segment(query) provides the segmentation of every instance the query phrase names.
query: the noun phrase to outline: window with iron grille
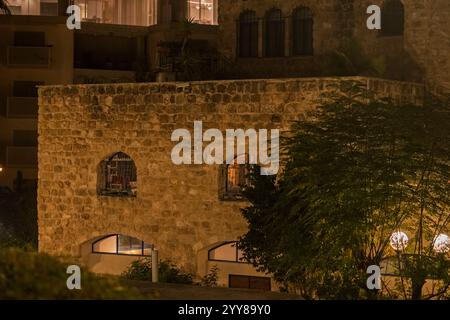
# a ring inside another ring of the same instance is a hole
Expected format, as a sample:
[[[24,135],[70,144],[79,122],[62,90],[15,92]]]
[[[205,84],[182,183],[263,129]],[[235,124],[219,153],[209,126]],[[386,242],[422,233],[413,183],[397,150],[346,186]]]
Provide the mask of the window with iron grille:
[[[382,11],[382,21],[381,36],[402,36],[404,32],[404,6],[400,0],[387,0],[384,4]]]
[[[247,155],[242,155],[235,158],[232,164],[222,165],[220,171],[219,184],[220,182],[219,191],[219,198],[222,200],[241,200],[245,199],[243,192],[244,188],[250,185],[249,173],[257,167],[248,164],[248,159]]]
[[[238,36],[239,56],[244,58],[251,57],[258,57],[258,21],[256,17],[256,13],[253,11],[244,11],[240,16],[238,23]]]
[[[292,15],[292,33],[293,41],[292,54],[297,56],[306,55],[313,55],[313,18],[312,13],[310,9],[306,7],[300,7],[295,9]]]
[[[133,197],[137,195],[137,173],[135,163],[129,156],[121,152],[119,152],[101,162],[99,176],[99,194],[109,196],[128,196]]]
[[[265,20],[265,57],[280,57],[284,55],[284,21],[281,10],[277,9],[272,9],[266,13]]]

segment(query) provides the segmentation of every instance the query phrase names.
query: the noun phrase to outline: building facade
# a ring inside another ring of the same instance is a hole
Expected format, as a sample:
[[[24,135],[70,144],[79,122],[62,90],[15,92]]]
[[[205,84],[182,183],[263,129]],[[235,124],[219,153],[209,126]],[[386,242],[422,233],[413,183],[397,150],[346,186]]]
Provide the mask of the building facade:
[[[227,129],[273,129],[288,130],[293,122],[304,118],[307,111],[316,106],[321,95],[334,87],[340,79],[305,78],[286,80],[241,80],[156,84],[126,84],[47,86],[39,89],[39,177],[38,200],[39,224],[39,250],[55,255],[68,255],[80,258],[81,262],[96,272],[120,274],[133,259],[151,254],[152,249],[158,249],[160,258],[171,260],[186,271],[194,273],[197,279],[203,276],[216,264],[219,269],[219,283],[226,286],[271,289],[278,288],[270,276],[256,271],[252,266],[240,260],[242,256],[233,243],[246,232],[246,223],[240,210],[249,204],[238,194],[242,185],[241,165],[174,165],[170,155],[175,144],[171,138],[174,129],[185,128],[192,133],[194,121],[203,121],[203,131],[216,127],[223,132]],[[351,79],[385,95],[397,97],[416,103],[423,97],[423,87],[415,84],[364,78]]]
[[[239,195],[241,170],[240,166],[175,166],[170,160],[172,130],[179,128],[192,128],[194,120],[202,120],[206,128],[259,128],[288,130],[293,121],[301,119],[307,110],[317,104],[316,100],[333,80],[318,77],[368,72],[367,60],[381,69],[384,78],[408,81],[400,82],[357,78],[383,94],[415,100],[421,97],[421,86],[409,82],[430,82],[445,86],[450,83],[449,36],[450,2],[446,0],[315,0],[121,0],[91,0],[57,1],[11,0],[12,11],[20,16],[0,17],[2,63],[0,81],[3,111],[0,115],[0,161],[5,169],[0,174],[0,184],[12,185],[17,171],[22,171],[26,179],[39,178],[39,250],[57,255],[73,255],[95,272],[120,274],[131,260],[148,255],[156,248],[162,257],[170,259],[198,277],[204,276],[213,265],[219,265],[221,285],[255,288],[272,289],[277,287],[269,275],[261,274],[240,260],[241,254],[233,244],[247,229],[239,210],[248,203]],[[65,26],[65,8],[73,2],[81,7],[83,21],[81,30],[69,31]],[[367,6],[378,3],[383,9],[383,30],[367,30]],[[197,82],[186,81],[205,79],[296,78],[289,80],[232,80]],[[349,65],[342,66],[332,59],[338,53],[352,54]],[[37,67],[22,53],[36,51]],[[177,83],[124,84],[123,83],[185,80]],[[40,89],[38,122],[36,85],[51,85]],[[182,44],[190,42],[188,49]]]

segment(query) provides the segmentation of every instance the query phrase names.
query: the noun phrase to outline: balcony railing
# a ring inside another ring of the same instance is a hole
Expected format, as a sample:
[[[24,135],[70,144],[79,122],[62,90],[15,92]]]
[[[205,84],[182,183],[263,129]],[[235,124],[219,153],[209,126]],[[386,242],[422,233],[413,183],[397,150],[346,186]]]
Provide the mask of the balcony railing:
[[[7,65],[11,67],[30,67],[49,68],[51,63],[51,47],[34,47],[12,46],[7,47]]]
[[[8,146],[6,149],[6,159],[8,167],[37,167],[37,147],[22,147]]]
[[[8,118],[27,118],[32,119],[37,118],[38,110],[38,99],[35,97],[7,97],[7,114],[6,114]]]

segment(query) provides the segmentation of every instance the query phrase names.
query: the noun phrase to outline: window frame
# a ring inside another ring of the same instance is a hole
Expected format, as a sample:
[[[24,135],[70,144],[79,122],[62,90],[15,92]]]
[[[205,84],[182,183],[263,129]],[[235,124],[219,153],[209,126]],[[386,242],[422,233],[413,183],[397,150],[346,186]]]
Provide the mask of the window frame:
[[[239,18],[236,22],[237,28],[236,36],[237,44],[236,56],[243,59],[250,58],[259,58],[259,40],[260,34],[259,25],[260,19],[258,19],[255,10],[245,10],[240,13]],[[243,32],[243,26],[247,27],[249,35],[247,41],[243,40],[242,36]],[[246,43],[247,47],[248,55],[243,55],[242,47],[242,42]]]
[[[283,14],[281,9],[275,7],[267,11],[264,16],[263,27],[263,56],[266,58],[280,58],[285,57],[286,53],[285,46],[285,38],[286,32],[285,28],[286,20]],[[279,24],[280,32],[277,37],[273,36],[276,34],[268,32],[268,29],[273,29],[275,24]],[[276,20],[270,15],[278,14],[279,12],[279,16]],[[274,51],[275,53],[269,55],[268,51]],[[270,38],[271,34],[274,38],[272,39]],[[277,52],[274,48],[279,48]],[[269,25],[270,23],[274,24],[273,26]],[[270,46],[274,46],[273,48]]]
[[[208,261],[217,262],[234,263],[249,264],[249,262],[239,260],[239,249],[237,245],[237,241],[225,241],[213,247],[208,250]],[[221,247],[227,245],[235,243],[235,251],[236,261],[218,259],[214,259],[210,258],[210,255],[212,251],[217,249]]]
[[[145,243],[144,241],[130,236],[119,234],[111,234],[100,238],[95,241],[91,244],[91,253],[94,254],[118,255],[120,256],[139,257],[150,257],[153,255],[144,254],[145,248]],[[141,254],[132,254],[120,253],[119,250],[119,236],[127,237],[136,239],[140,241],[141,241]],[[94,245],[110,237],[115,237],[116,247],[116,251],[115,253],[111,252],[105,252],[95,251],[94,249]],[[153,252],[154,246],[155,245],[151,244],[150,244]]]
[[[292,11],[291,20],[291,55],[295,57],[305,57],[314,56],[314,16],[313,12],[311,8],[306,6],[299,6]],[[307,38],[310,38],[310,42],[309,45],[311,46],[310,51],[307,50],[305,38],[306,32],[304,29],[302,33],[299,32],[297,23],[301,23],[303,24],[303,28],[309,21],[311,24],[311,28],[310,33],[307,34]],[[301,45],[296,42],[301,39]],[[302,47],[303,50],[298,50]]]
[[[136,164],[132,157],[125,153],[120,151],[113,153],[110,157],[105,158],[99,163],[98,167],[97,190],[97,195],[100,196],[130,198],[136,198],[138,193],[137,183],[138,179],[137,168]],[[132,182],[130,178],[129,183],[133,182],[136,183],[136,191],[134,194],[132,191],[131,184],[129,190],[125,189],[115,193],[111,191],[113,190],[107,187],[109,178],[108,166],[113,160],[117,155],[122,155],[128,158],[131,166],[132,172],[131,176],[135,176],[136,180]]]
[[[202,16],[202,11],[201,7],[205,0],[188,0],[185,2],[187,3],[186,8],[187,6],[187,14],[188,20],[192,20],[194,24],[206,25],[210,25],[215,26],[213,25],[218,25],[218,0],[212,0],[212,21],[211,23],[207,23],[201,22]],[[198,11],[199,13],[198,17],[199,17],[198,21],[191,16],[190,3],[191,1],[194,3],[198,3],[199,7]]]

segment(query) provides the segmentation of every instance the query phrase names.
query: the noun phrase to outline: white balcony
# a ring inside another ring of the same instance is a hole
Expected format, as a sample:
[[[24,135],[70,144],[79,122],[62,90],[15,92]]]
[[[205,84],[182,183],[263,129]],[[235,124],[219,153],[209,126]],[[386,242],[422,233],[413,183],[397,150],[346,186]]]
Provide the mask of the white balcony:
[[[22,147],[8,146],[6,149],[6,161],[8,167],[37,167],[37,147]]]
[[[7,97],[7,117],[10,118],[33,119],[37,118],[38,112],[38,98],[34,97]]]
[[[51,47],[35,47],[13,46],[8,46],[7,51],[7,65],[10,67],[18,67],[45,68],[49,68],[51,63]]]

